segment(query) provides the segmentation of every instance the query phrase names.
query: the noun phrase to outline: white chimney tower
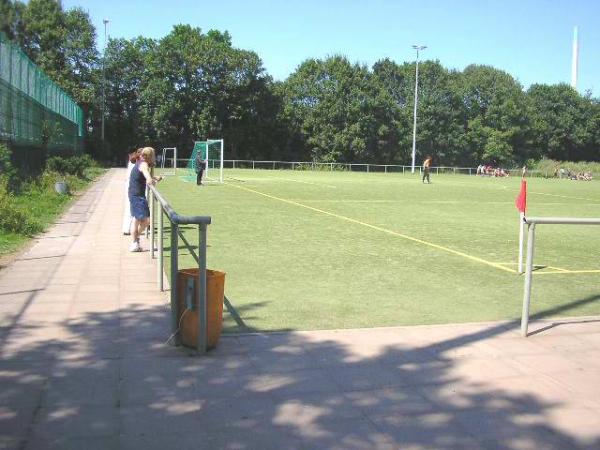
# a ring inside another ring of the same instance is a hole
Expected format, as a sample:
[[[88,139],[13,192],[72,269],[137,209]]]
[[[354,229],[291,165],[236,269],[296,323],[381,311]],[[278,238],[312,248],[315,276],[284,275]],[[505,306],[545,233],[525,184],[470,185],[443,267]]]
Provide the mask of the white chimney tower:
[[[573,42],[572,53],[572,65],[571,82],[571,86],[575,89],[577,88],[578,68],[578,54],[579,50],[578,41],[578,28],[576,25],[574,28]]]

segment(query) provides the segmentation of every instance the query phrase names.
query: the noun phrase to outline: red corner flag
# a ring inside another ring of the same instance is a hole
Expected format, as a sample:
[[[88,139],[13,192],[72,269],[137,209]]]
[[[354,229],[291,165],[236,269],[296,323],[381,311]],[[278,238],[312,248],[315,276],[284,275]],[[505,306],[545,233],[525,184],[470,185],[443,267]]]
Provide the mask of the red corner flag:
[[[527,184],[526,180],[522,180],[521,183],[521,187],[520,192],[515,201],[515,204],[518,210],[524,214],[526,210],[527,196]]]

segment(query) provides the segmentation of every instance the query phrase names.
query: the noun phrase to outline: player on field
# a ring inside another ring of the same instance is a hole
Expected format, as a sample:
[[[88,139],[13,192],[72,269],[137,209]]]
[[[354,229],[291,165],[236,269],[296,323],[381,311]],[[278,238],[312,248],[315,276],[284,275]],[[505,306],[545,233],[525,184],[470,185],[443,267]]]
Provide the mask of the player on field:
[[[423,176],[422,180],[424,184],[426,178],[429,185],[430,181],[430,170],[432,162],[432,156],[428,155],[424,162],[423,163]]]

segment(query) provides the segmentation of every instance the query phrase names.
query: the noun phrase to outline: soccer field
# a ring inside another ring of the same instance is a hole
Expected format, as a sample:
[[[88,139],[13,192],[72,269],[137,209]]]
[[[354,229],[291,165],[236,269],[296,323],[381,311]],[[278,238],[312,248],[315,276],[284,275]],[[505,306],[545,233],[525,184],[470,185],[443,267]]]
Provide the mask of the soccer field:
[[[180,176],[167,177],[158,187],[179,214],[212,216],[212,223],[208,228],[208,267],[226,272],[225,296],[240,319],[225,311],[226,332],[328,329],[481,321],[520,318],[524,276],[516,274],[518,249],[518,212],[513,204],[520,187],[520,178],[504,179],[457,175],[432,175],[432,184],[422,184],[418,175],[342,172],[224,170],[225,183],[199,187]],[[600,227],[541,225],[537,230],[531,312],[546,317],[558,317],[600,314]],[[528,180],[528,216],[600,217],[600,195],[597,182],[533,178]],[[196,266],[187,250],[180,250],[180,268]],[[196,227],[184,231],[191,242],[198,243]]]

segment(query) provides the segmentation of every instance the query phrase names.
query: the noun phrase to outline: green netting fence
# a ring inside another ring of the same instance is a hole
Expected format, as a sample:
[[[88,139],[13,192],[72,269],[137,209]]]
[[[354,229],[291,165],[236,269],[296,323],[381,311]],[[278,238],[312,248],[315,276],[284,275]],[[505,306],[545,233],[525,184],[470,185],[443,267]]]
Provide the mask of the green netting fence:
[[[83,136],[83,112],[74,100],[70,97],[39,68],[31,61],[19,47],[8,39],[4,34],[0,32],[0,140],[9,142],[17,146],[46,147],[50,150],[56,150],[70,152],[78,152],[82,150]]]

